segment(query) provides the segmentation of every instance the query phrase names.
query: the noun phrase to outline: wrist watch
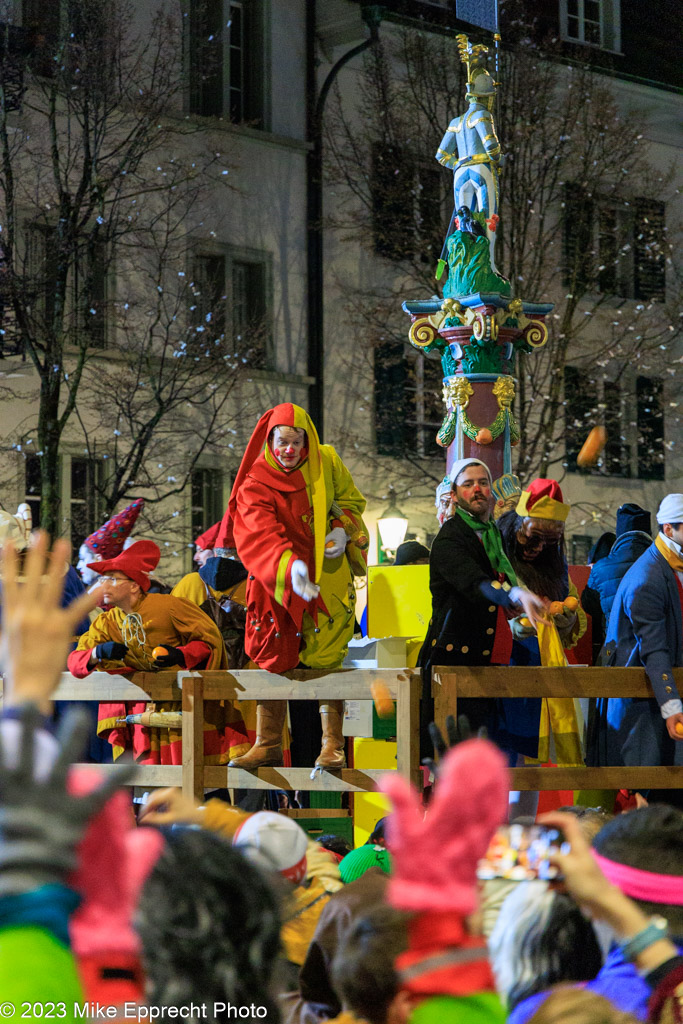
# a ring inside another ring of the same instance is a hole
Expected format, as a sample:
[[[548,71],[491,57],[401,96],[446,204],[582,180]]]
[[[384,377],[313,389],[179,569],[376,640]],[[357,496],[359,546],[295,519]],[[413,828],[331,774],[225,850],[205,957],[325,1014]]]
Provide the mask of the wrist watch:
[[[647,925],[635,935],[619,944],[624,960],[633,961],[646,949],[658,941],[668,936],[668,922],[664,917],[657,915],[650,918]]]

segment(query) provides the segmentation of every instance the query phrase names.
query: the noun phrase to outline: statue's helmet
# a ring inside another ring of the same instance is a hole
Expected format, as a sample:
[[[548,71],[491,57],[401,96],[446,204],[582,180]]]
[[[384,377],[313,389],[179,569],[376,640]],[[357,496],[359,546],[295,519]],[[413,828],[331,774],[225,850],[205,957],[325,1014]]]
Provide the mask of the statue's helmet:
[[[495,95],[496,87],[494,80],[488,72],[479,68],[478,73],[474,74],[473,79],[468,84],[467,98],[477,100],[485,100]]]

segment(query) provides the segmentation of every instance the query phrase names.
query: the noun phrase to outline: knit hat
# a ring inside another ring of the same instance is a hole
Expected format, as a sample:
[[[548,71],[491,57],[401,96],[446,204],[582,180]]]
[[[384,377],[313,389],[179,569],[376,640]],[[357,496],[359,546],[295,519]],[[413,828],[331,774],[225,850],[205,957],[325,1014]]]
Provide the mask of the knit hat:
[[[339,870],[343,882],[347,884],[362,876],[367,871],[374,867],[378,867],[389,875],[391,868],[389,853],[384,847],[366,844],[348,853],[339,864]]]
[[[16,551],[23,551],[28,547],[32,524],[32,515],[30,507],[27,503],[23,503],[18,506],[17,513],[13,515],[0,509],[0,550],[7,541],[12,540]]]
[[[123,573],[139,585],[146,593],[150,587],[150,576],[160,560],[160,550],[154,542],[147,540],[141,540],[134,543],[115,557],[97,562],[89,563],[87,567],[102,575],[112,571],[118,571]]]
[[[638,505],[630,502],[622,505],[618,508],[616,516],[616,536],[618,537],[627,532],[640,531],[651,535],[651,516],[649,511],[645,510]]]
[[[489,479],[489,484],[492,485],[492,478],[490,470],[481,459],[473,458],[466,458],[454,461],[449,472],[449,476],[452,486],[456,486],[458,478],[465,468],[470,465],[481,465],[485,470]]]
[[[452,485],[450,477],[446,476],[436,488],[435,507],[439,508],[439,501],[443,494],[450,493],[452,489]]]
[[[526,490],[522,492],[516,510],[518,516],[529,517],[558,522],[565,522],[572,506],[563,502],[562,492],[557,481],[544,478],[539,478],[531,482]]]
[[[130,534],[137,519],[144,505],[144,499],[140,498],[134,501],[123,510],[115,515],[105,523],[85,540],[84,544],[95,553],[101,555],[103,559],[112,559],[121,553],[124,542]]]
[[[308,842],[307,835],[295,820],[284,815],[267,811],[260,811],[249,816],[238,828],[233,838],[233,843],[252,864],[265,871],[278,872],[297,886],[305,878],[307,867],[306,854]]]
[[[658,524],[662,525],[666,523],[678,523],[683,522],[683,493],[670,493],[662,501],[658,509],[656,517]]]
[[[429,549],[422,544],[416,541],[408,541],[399,545],[396,551],[396,556],[394,561],[394,565],[399,566],[411,565],[420,559],[429,558]]]
[[[604,532],[590,549],[587,558],[587,565],[593,565],[608,555],[616,539],[616,535],[611,532]]]

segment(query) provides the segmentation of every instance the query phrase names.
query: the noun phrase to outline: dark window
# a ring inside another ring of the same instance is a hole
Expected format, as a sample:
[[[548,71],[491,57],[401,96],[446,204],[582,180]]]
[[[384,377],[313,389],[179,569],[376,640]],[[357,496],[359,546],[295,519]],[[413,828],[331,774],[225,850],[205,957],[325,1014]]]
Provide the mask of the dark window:
[[[235,354],[251,367],[262,368],[267,365],[268,359],[265,268],[264,263],[233,261],[232,266],[232,337]]]
[[[222,0],[192,0],[189,13],[190,112],[204,116],[222,116],[224,110],[223,87],[224,64],[223,45],[223,25]]]
[[[46,225],[31,224],[28,228],[27,241],[26,282],[25,292],[29,299],[32,317],[37,323],[37,333],[49,326],[53,318],[58,267],[56,242],[54,229]]]
[[[264,39],[261,0],[192,0],[189,13],[189,44],[190,112],[204,116],[227,117],[234,123],[246,122],[255,127],[263,127],[263,55]]]
[[[410,160],[406,156],[405,148],[381,143],[372,146],[370,187],[372,200],[372,231],[374,247],[377,254],[396,261],[411,257],[415,242],[415,218],[411,199],[414,189],[414,169]]]
[[[40,456],[31,454],[26,456],[25,463],[25,496],[24,500],[28,503],[31,509],[32,515],[33,528],[38,528],[40,525],[40,507],[42,487],[41,484],[41,475]]]
[[[422,457],[438,457],[442,451],[436,443],[435,436],[442,422],[444,410],[442,398],[443,384],[443,373],[440,360],[434,360],[417,354],[411,359],[404,351],[404,360],[408,361],[405,387],[406,423],[409,429],[406,443],[411,446],[416,454]]]
[[[198,468],[192,471],[191,480],[191,513],[192,535],[193,540],[215,523],[222,518],[225,510],[223,506],[223,476],[222,471],[204,468]]]
[[[607,440],[601,461],[603,474],[611,476],[631,477],[630,459],[630,446],[626,443],[626,439],[623,435],[624,424],[622,396],[620,385],[614,382],[605,381],[603,386],[604,404],[604,425],[606,430]]]
[[[391,341],[381,343],[374,351],[374,390],[376,445],[378,454],[401,456],[414,431],[408,424],[409,404],[407,400],[406,389],[408,378],[408,363],[403,342]]]
[[[89,347],[104,348],[106,339],[106,312],[107,290],[107,254],[105,244],[95,237],[89,237],[77,250],[72,278],[74,317],[77,336]]]
[[[116,84],[112,76],[113,71],[114,45],[116,35],[111,6],[104,0],[48,0],[22,0],[22,22],[26,35],[25,48],[34,71],[41,76],[52,76],[58,70],[63,74],[77,76],[79,83],[87,83],[89,90],[114,88]]]
[[[666,238],[665,203],[640,197],[629,203],[589,197],[578,185],[565,185],[563,220],[563,283],[579,292],[594,291],[628,298],[665,301]]]
[[[637,404],[638,452],[638,477],[646,479],[664,480],[663,384],[660,380],[643,377],[638,377],[636,382]]]
[[[268,314],[266,265],[264,261],[234,259],[226,253],[196,254],[194,260],[190,317],[196,332],[195,342],[203,348],[208,343],[221,343],[229,354],[252,368],[266,368],[270,362],[270,331]]]
[[[665,301],[665,243],[666,239],[665,216],[665,204],[654,200],[640,198],[635,201],[634,262],[634,295],[635,299]]]
[[[420,241],[420,255],[423,262],[435,264],[439,256],[447,227],[443,219],[443,183],[447,180],[439,168],[420,166],[417,173],[417,192],[416,201],[417,231]]]
[[[571,184],[565,186],[563,225],[563,282],[565,286],[577,289],[582,293],[594,278],[593,217],[593,200],[578,186]]]
[[[440,360],[432,360],[407,349],[402,341],[383,342],[375,349],[374,370],[374,389],[376,446],[378,454],[400,456],[409,453],[414,456],[431,458],[439,456],[441,452],[434,439],[443,417],[442,390],[443,375]]]
[[[70,516],[71,526],[71,541],[73,549],[77,550],[86,538],[103,523],[104,509],[102,494],[104,475],[104,464],[101,459],[72,457],[71,464]]]
[[[596,382],[586,378],[584,373],[576,367],[566,366],[564,370],[564,390],[566,467],[571,472],[581,472],[576,460],[590,430],[595,424],[598,408],[598,391]]]
[[[226,324],[226,256],[222,254],[196,254],[194,262],[192,286],[191,322],[204,341],[212,342],[221,341],[225,338]]]
[[[570,564],[575,565],[587,565],[589,551],[595,542],[591,536],[585,535],[575,535],[570,538],[570,546],[571,553]]]

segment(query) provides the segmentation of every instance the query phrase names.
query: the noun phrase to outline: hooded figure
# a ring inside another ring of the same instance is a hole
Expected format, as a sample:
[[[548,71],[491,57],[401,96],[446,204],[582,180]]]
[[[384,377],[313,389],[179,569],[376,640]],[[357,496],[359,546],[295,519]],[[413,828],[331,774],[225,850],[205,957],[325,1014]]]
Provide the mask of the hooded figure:
[[[279,673],[301,666],[334,669],[342,664],[354,627],[355,592],[351,573],[365,575],[365,558],[354,541],[361,527],[365,501],[333,447],[320,444],[315,426],[303,408],[286,402],[262,415],[248,444],[233,487],[229,504],[216,540],[216,549],[235,548],[249,575],[247,586],[246,654],[260,668]],[[258,703],[256,743],[249,753],[230,762],[233,766],[253,769],[268,764],[282,764],[281,731],[286,711],[286,701]],[[345,763],[342,723],[343,700],[320,702],[323,730],[323,749],[315,764],[320,768],[342,768]]]

